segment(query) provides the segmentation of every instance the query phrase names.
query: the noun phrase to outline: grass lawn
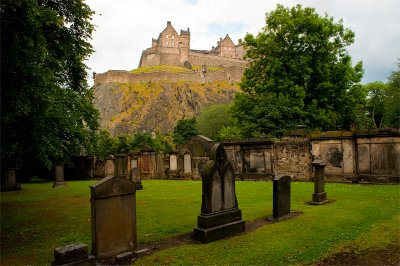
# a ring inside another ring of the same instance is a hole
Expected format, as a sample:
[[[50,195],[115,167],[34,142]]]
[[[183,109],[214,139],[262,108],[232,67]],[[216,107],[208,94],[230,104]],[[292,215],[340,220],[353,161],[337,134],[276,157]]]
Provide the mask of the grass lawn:
[[[313,191],[313,183],[292,183],[292,210],[302,212],[302,215],[281,222],[268,224],[248,233],[206,244],[187,244],[163,250],[137,260],[136,265],[175,264],[187,265],[260,264],[267,265],[312,264],[346,251],[358,252],[382,250],[391,245],[400,246],[400,185],[382,185],[326,184],[326,189],[329,199],[335,199],[334,203],[321,206],[307,205]],[[48,265],[53,259],[53,249],[58,246],[81,242],[91,247],[90,206],[90,193],[89,186],[96,181],[70,181],[65,188],[53,188],[50,182],[22,184],[23,191],[1,192],[1,265]],[[137,219],[139,244],[157,244],[170,237],[191,232],[196,225],[201,203],[201,181],[191,181],[143,180],[144,190],[137,192]],[[242,182],[236,182],[238,203],[245,221],[251,221],[272,216],[272,182]]]

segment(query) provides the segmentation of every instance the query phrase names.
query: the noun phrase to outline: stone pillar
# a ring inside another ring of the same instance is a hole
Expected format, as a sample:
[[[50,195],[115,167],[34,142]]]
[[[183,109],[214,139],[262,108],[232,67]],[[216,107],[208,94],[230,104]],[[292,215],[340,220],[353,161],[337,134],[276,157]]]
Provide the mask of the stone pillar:
[[[278,220],[281,218],[286,216],[290,214],[290,204],[291,184],[291,180],[290,176],[278,176],[274,178],[273,179],[273,218]]]
[[[105,158],[105,177],[114,176],[115,172],[115,161],[113,157],[112,156]]]
[[[53,185],[53,187],[67,186],[64,180],[64,165],[56,165],[55,168],[55,181]]]
[[[140,173],[139,168],[139,162],[137,154],[130,157],[130,170],[131,180],[135,183],[136,189],[137,190],[142,190],[143,188],[141,181]]]
[[[315,204],[319,205],[324,204],[327,202],[327,194],[325,191],[325,178],[324,169],[326,165],[322,160],[315,160],[311,163],[314,168],[314,192],[312,196],[312,200],[311,204]]]
[[[1,190],[4,191],[21,190],[21,186],[16,177],[16,169],[14,168],[7,168],[3,178],[1,186]]]

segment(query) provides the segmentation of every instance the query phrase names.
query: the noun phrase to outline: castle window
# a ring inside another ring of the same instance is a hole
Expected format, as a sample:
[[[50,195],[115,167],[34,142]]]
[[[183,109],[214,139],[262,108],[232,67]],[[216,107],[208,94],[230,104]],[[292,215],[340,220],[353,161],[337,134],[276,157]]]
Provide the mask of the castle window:
[[[173,34],[171,38],[174,39],[174,35]]]
[[[166,39],[170,38],[169,37],[168,33],[166,36]]]
[[[172,46],[174,46],[174,42],[172,42]]]
[[[169,44],[167,40],[166,44],[168,47]]]

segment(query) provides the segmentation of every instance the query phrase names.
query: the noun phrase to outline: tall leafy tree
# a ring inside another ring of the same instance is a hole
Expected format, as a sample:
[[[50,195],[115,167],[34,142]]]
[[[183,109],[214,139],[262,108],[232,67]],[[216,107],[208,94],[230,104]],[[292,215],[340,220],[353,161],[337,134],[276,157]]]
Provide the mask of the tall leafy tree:
[[[368,92],[366,108],[367,109],[367,113],[370,118],[373,125],[375,129],[383,127],[385,108],[385,96],[387,88],[387,84],[378,81],[369,83],[364,86],[366,91]]]
[[[92,92],[88,87],[86,80],[86,68],[84,61],[92,52],[92,48],[89,42],[93,28],[91,21],[92,11],[83,1],[79,0],[60,1],[56,0],[4,0],[0,2],[1,22],[1,152],[2,166],[26,168],[35,166],[50,167],[56,163],[66,163],[70,157],[92,149],[94,133],[98,126],[98,113],[92,104]]]
[[[194,136],[198,134],[196,128],[196,119],[194,118],[185,118],[178,121],[176,126],[174,127],[173,134],[173,139],[175,144],[182,144]]]
[[[363,99],[359,97],[360,87],[359,83],[363,75],[362,62],[357,63],[353,68],[351,58],[345,48],[354,42],[354,33],[349,29],[343,26],[342,21],[334,22],[332,17],[318,15],[313,8],[304,8],[299,5],[288,9],[279,4],[274,11],[266,14],[266,25],[256,37],[250,34],[245,36],[246,57],[250,62],[250,66],[245,70],[241,85],[242,93],[237,94],[234,101],[234,114],[246,135],[257,135],[262,134],[279,135],[301,124],[311,128],[321,129],[350,128],[356,121],[355,109],[350,108]]]
[[[220,136],[220,132],[224,127],[233,126],[234,124],[234,120],[230,111],[231,104],[216,104],[203,109],[198,117],[196,117],[196,129],[198,133],[214,140],[221,140]]]
[[[385,98],[385,109],[384,118],[385,116],[387,126],[395,127],[396,128],[400,128],[400,59],[399,58],[397,64],[398,70],[392,72],[389,78],[388,87],[386,91]]]

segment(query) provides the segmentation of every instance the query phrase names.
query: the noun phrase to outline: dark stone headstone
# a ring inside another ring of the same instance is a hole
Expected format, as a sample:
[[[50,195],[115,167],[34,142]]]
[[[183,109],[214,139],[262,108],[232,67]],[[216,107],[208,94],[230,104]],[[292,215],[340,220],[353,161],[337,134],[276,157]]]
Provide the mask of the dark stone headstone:
[[[53,187],[61,187],[66,186],[66,184],[64,180],[64,165],[56,165],[55,168],[55,181],[53,185]]]
[[[291,184],[291,180],[290,176],[278,176],[273,179],[273,217],[274,219],[278,219],[286,216],[290,214],[290,204]]]
[[[52,262],[52,265],[94,265],[95,263],[95,258],[93,255],[89,255],[88,253],[88,249],[87,245],[80,243],[76,244],[73,244],[62,247],[58,247],[54,249],[54,262]]]
[[[1,189],[2,191],[6,191],[21,190],[21,186],[16,176],[16,169],[14,168],[7,168],[5,172],[3,178],[2,176]]]
[[[118,177],[123,178],[127,178],[128,176],[127,166],[128,164],[128,159],[126,155],[119,154],[121,155],[115,155],[115,176]]]
[[[137,248],[136,215],[136,202],[135,183],[123,178],[115,177],[107,177],[90,187],[91,191],[91,212],[92,234],[92,253],[98,260],[106,260],[111,259],[120,254],[126,252],[134,252]]]
[[[312,201],[309,203],[319,205],[324,204],[328,202],[327,198],[327,194],[325,191],[325,178],[324,169],[326,165],[322,160],[315,160],[312,162],[312,166],[313,166],[315,170],[314,179],[314,192],[312,196]]]
[[[246,231],[245,230],[245,223],[242,219],[241,211],[238,207],[235,190],[235,178],[233,166],[227,159],[226,152],[221,144],[215,144],[210,153],[210,160],[205,164],[202,176],[202,200],[201,213],[198,217],[198,228],[194,229],[193,237],[197,240],[205,243]]]

